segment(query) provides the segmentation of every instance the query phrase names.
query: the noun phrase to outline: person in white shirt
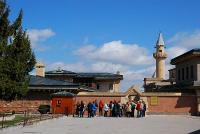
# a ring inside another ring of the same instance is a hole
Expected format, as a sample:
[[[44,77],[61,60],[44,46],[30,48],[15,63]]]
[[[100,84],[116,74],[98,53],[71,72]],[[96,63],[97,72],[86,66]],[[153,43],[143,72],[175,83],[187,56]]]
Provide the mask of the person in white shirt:
[[[104,117],[107,117],[107,115],[109,108],[108,104],[105,103],[104,106]]]

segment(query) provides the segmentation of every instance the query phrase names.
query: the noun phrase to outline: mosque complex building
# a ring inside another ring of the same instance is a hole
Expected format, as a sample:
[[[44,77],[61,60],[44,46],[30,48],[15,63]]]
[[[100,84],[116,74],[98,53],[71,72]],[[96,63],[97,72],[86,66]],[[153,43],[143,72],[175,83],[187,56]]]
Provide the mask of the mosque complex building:
[[[63,113],[65,108],[72,109],[75,103],[82,100],[86,103],[96,100],[98,101],[103,100],[106,104],[114,100],[122,102],[120,103],[125,103],[136,96],[139,95],[141,99],[145,101],[148,107],[147,112],[149,114],[187,114],[196,115],[200,113],[200,49],[193,49],[179,56],[172,59],[170,63],[176,67],[169,70],[169,78],[165,80],[165,61],[167,57],[167,53],[165,51],[165,45],[162,33],[160,33],[155,47],[156,49],[155,53],[153,53],[153,57],[156,61],[156,66],[155,77],[149,78],[144,78],[144,92],[140,92],[139,88],[135,86],[131,86],[126,92],[120,92],[120,83],[124,76],[118,72],[115,74],[111,73],[85,72],[80,73],[61,69],[46,71],[45,73],[45,66],[41,63],[36,63],[36,75],[29,75],[29,90],[27,96],[22,100],[18,100],[13,102],[9,102],[0,101],[0,111],[3,109],[9,110],[22,111],[28,108],[37,111],[38,106],[42,104],[49,104],[52,108],[52,113]]]
[[[171,60],[170,64],[175,66],[174,68],[169,70],[169,78],[165,80],[165,59],[167,58],[167,54],[165,51],[165,46],[162,34],[160,32],[158,39],[156,43],[156,52],[152,54],[156,61],[156,77],[154,78],[144,78],[144,88],[146,93],[153,92],[172,93],[176,93],[178,92],[182,94],[188,94],[196,96],[196,102],[193,103],[197,103],[197,111],[199,114],[200,110],[200,49],[193,49],[187,52],[172,59]],[[186,100],[184,101],[188,101],[190,100]]]

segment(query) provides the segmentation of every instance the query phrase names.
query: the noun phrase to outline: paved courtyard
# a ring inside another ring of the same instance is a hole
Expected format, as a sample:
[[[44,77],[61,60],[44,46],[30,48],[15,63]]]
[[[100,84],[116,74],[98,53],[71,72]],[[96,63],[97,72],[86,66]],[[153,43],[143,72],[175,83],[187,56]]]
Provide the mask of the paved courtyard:
[[[90,118],[83,118],[63,117],[59,118],[41,122],[36,124],[24,127],[20,126],[11,128],[3,129],[5,130],[0,130],[0,134],[134,134],[132,133],[139,134],[156,134],[154,133],[163,134],[185,134],[193,132],[200,129],[200,117],[183,116],[179,116],[169,115],[171,116],[163,115],[159,115],[155,116],[151,115],[144,118],[109,118],[111,117],[106,118],[102,117]]]

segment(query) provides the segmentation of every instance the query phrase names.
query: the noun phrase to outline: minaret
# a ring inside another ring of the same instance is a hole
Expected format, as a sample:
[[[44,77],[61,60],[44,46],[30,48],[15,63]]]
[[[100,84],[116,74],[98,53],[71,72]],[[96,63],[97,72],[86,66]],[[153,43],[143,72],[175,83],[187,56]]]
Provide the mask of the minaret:
[[[162,33],[159,33],[159,35],[158,39],[156,43],[156,51],[153,55],[153,56],[156,60],[156,78],[160,79],[164,79],[165,77],[165,59],[167,58],[167,54],[165,52],[165,48],[164,41],[162,35]]]

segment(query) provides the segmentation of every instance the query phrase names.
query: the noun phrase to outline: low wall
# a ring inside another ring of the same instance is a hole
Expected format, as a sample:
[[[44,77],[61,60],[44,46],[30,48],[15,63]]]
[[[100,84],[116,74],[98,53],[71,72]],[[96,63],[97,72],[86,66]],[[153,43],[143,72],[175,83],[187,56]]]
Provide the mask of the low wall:
[[[90,96],[92,97],[88,96],[77,96],[76,98],[76,102],[80,101],[78,102],[82,101],[87,104],[90,102],[92,102],[96,100],[97,100],[98,103],[100,100],[104,102],[105,103],[110,103],[110,101],[118,101],[116,102],[121,101],[121,97],[112,97],[98,96]]]
[[[35,113],[38,112],[37,110],[39,106],[39,105],[43,104],[47,104],[50,105],[50,100],[24,100],[8,101],[1,101],[0,99],[0,112],[10,112],[15,111],[16,113],[20,113],[26,111],[24,110],[28,110]]]
[[[122,96],[124,96],[124,95],[120,93],[116,93],[102,92],[80,92],[76,97],[76,102],[80,101],[78,102],[82,101],[87,104],[87,103],[92,102],[96,100],[97,100],[98,103],[101,99],[104,103],[110,103],[110,101],[121,101]]]
[[[146,102],[147,106],[147,113],[152,114],[189,114],[196,115],[197,113],[197,97],[196,95],[176,93],[154,93],[150,92],[152,93],[142,93],[140,94],[142,99]],[[9,102],[0,100],[0,112],[11,112],[13,111],[18,112],[22,112],[26,110],[29,110],[33,112],[37,112],[38,107],[42,104],[46,104],[50,105],[52,101],[48,100],[21,100]],[[97,100],[98,103],[101,99],[104,103],[108,103],[111,101],[122,101],[122,103],[126,103],[121,100],[127,100],[126,96],[122,94],[101,93],[79,93],[75,98],[75,103],[82,101],[86,104],[88,104],[88,102],[92,102],[96,100]],[[157,101],[156,103],[152,104],[152,97],[156,97]]]
[[[172,93],[174,94],[162,93],[153,93],[147,94],[149,93],[144,93],[143,96],[147,97],[148,105],[148,111],[146,111],[150,114],[185,114],[196,115],[197,113],[197,99],[195,95],[187,95]],[[156,105],[154,101],[152,105],[152,97],[157,98],[157,103]]]

